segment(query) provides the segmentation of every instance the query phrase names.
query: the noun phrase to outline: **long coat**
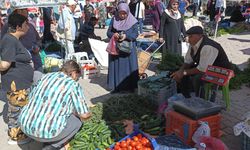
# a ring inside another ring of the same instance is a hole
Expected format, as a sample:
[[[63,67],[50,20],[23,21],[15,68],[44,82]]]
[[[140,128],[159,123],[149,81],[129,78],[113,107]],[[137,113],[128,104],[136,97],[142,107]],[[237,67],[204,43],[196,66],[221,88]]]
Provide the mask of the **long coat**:
[[[166,12],[163,12],[161,19],[161,22],[159,36],[164,39],[166,43],[163,49],[163,55],[169,52],[177,54],[182,55],[182,50],[180,38],[180,34],[183,33],[184,36],[186,31],[187,30],[185,30],[183,18],[175,19],[171,18]]]
[[[119,55],[113,56],[115,55],[109,55],[109,60],[108,77],[108,81],[107,79],[109,89],[110,89],[114,90],[118,92],[123,91],[133,91],[136,87],[137,89],[137,81],[139,80],[138,67],[137,55],[136,46],[136,39],[138,35],[138,29],[137,24],[135,24],[129,29],[125,31],[122,31],[126,34],[126,38],[125,40],[133,42],[130,55],[121,51],[120,50]],[[113,27],[113,19],[110,24],[109,28],[107,32],[107,36],[111,39],[114,33],[119,32],[123,32],[121,31],[115,30]]]

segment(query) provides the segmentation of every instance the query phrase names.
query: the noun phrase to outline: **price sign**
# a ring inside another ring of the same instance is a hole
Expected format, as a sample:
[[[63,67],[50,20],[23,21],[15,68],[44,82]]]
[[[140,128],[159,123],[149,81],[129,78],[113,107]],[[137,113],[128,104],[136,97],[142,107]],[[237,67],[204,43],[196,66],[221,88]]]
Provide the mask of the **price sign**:
[[[211,82],[218,85],[223,86],[228,83],[231,78],[234,77],[234,73],[233,70],[228,69],[216,66],[209,65],[205,73],[202,77],[201,79],[205,81]]]

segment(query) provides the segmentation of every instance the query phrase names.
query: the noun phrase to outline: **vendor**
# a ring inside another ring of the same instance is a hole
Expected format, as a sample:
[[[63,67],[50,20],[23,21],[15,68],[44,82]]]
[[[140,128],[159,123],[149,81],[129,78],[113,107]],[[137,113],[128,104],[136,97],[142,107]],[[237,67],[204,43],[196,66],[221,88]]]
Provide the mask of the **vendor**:
[[[37,141],[42,142],[49,143],[49,145],[44,146],[44,149],[54,148],[59,149],[69,141],[78,131],[82,125],[82,121],[90,117],[90,114],[85,99],[81,85],[77,81],[80,75],[80,67],[75,61],[71,60],[65,63],[62,68],[61,72],[56,72],[45,75],[31,90],[29,97],[29,102],[23,109],[21,113],[19,118],[19,122],[21,126],[22,131],[31,138]]]
[[[191,97],[190,94],[192,87],[195,92],[196,96],[200,96],[200,97],[204,98],[204,92],[200,91],[201,87],[203,84],[201,77],[207,69],[208,65],[212,65],[221,67],[226,68],[230,68],[230,63],[226,54],[224,50],[219,43],[216,42],[210,39],[206,36],[203,33],[203,29],[199,26],[194,26],[189,29],[186,33],[188,37],[188,41],[190,45],[189,49],[185,57],[184,63],[178,71],[175,72],[170,76],[178,82],[178,87],[181,93],[187,98]]]

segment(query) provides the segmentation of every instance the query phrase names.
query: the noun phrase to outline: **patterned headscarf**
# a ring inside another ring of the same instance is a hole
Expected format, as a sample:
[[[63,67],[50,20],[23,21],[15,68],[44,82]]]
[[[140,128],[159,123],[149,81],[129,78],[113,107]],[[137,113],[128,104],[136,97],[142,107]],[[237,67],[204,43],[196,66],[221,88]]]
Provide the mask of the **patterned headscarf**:
[[[129,7],[126,3],[122,3],[118,5],[118,10],[115,15],[114,20],[113,26],[116,30],[123,31],[130,29],[133,25],[137,23],[137,19],[131,14]],[[119,16],[119,11],[124,11],[126,12],[128,16],[123,21]]]

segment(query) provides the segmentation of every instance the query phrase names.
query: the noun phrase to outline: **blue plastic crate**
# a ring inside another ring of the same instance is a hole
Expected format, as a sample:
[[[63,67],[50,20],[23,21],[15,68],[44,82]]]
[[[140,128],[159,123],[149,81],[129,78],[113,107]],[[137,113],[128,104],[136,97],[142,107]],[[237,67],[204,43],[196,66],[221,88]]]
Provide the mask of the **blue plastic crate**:
[[[143,137],[145,137],[150,141],[153,148],[154,149],[155,149],[159,146],[154,138],[153,138],[149,135],[140,130],[135,130],[134,132],[130,134],[118,141],[119,142],[126,140],[127,138],[131,138],[139,134],[142,134]],[[114,144],[110,146],[110,149],[113,150],[115,145],[116,144]]]

